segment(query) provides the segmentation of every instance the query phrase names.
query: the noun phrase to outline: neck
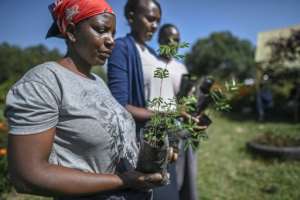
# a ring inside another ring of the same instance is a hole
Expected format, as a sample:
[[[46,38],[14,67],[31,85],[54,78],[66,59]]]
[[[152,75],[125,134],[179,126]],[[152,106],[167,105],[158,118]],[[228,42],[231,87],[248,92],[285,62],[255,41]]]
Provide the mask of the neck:
[[[171,61],[171,57],[167,57],[167,56],[160,55],[160,59],[167,63]]]
[[[137,33],[133,32],[131,32],[131,34],[136,42],[143,48],[144,48],[146,44],[145,41],[144,41],[137,36]]]
[[[60,64],[66,68],[77,74],[86,78],[90,78],[90,75],[92,66],[81,58],[76,52],[72,51],[73,50],[69,48],[67,53],[65,57],[59,61]]]

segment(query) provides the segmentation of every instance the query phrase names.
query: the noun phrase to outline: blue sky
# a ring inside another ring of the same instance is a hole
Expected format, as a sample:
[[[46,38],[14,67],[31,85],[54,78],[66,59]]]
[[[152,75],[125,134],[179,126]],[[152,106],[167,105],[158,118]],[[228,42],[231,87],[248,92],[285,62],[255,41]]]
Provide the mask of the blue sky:
[[[255,46],[257,33],[263,31],[291,26],[293,25],[300,24],[300,0],[205,0],[160,0],[163,12],[162,17],[162,23],[173,23],[179,27],[183,40],[192,44],[200,38],[207,37],[211,32],[229,30],[235,35],[241,38],[250,40]],[[48,6],[54,0],[0,0],[0,42],[7,42],[24,47],[42,43],[51,48],[58,48],[63,54],[65,51],[65,45],[62,39],[49,39],[45,40],[45,35],[52,21],[50,13],[48,11]],[[117,16],[117,37],[125,35],[129,30],[127,23],[123,15],[123,10],[126,0],[107,0],[113,7]],[[157,44],[156,34],[150,45],[156,48]]]

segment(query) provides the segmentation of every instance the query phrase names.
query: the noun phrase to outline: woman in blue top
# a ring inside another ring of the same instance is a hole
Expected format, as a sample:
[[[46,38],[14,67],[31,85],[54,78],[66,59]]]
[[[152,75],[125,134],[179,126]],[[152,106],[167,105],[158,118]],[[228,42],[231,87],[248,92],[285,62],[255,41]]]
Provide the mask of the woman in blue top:
[[[146,107],[146,101],[154,98],[159,91],[154,91],[161,82],[153,79],[153,70],[157,67],[163,67],[165,66],[157,57],[152,49],[148,47],[146,43],[151,40],[153,35],[156,31],[160,22],[161,16],[161,8],[158,2],[154,0],[128,0],[125,9],[125,16],[132,31],[124,37],[117,39],[111,56],[108,61],[108,84],[113,96],[117,99],[117,101],[127,109],[131,113],[137,124],[137,133],[151,117],[154,113],[151,109]],[[154,190],[154,200],[164,199],[165,194],[168,194],[169,199],[178,200],[178,194],[176,181],[175,166],[171,165],[169,172],[171,175],[171,184],[163,187],[162,190]],[[168,90],[166,85],[164,86],[165,91],[161,92],[164,95],[168,94],[172,89]],[[171,84],[172,82],[164,81],[164,84]]]
[[[141,127],[143,123],[149,119],[154,113],[146,108],[146,100],[144,88],[144,75],[141,56],[139,50],[150,52],[148,53],[154,57],[149,59],[155,60],[155,52],[147,46],[146,42],[150,40],[157,29],[160,22],[161,14],[161,9],[159,3],[154,0],[129,0],[125,7],[125,16],[130,26],[131,30],[131,33],[122,38],[117,39],[115,42],[115,47],[109,60],[108,61],[108,85],[113,95],[121,105],[123,105],[133,116],[139,126]]]

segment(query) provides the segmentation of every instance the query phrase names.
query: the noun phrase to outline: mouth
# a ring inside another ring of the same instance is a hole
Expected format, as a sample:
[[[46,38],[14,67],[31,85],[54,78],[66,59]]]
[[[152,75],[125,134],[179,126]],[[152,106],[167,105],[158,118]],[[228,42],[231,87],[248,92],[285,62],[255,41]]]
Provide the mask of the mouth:
[[[110,57],[111,53],[112,52],[99,52],[98,50],[97,55],[98,57],[102,59],[106,59]]]
[[[152,37],[153,36],[153,32],[148,32],[146,33],[147,37]]]

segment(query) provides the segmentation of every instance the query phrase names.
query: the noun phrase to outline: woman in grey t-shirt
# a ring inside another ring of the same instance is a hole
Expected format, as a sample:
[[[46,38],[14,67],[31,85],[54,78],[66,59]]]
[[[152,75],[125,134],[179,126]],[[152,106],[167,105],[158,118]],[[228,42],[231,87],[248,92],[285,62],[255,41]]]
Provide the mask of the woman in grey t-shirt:
[[[56,197],[62,199],[150,199],[148,189],[160,184],[162,178],[160,174],[143,174],[134,170],[137,160],[138,149],[135,137],[135,125],[131,116],[111,95],[103,81],[97,76],[91,73],[91,67],[95,65],[103,65],[110,54],[114,45],[115,17],[111,8],[104,0],[80,0],[76,1],[68,0],[59,0],[50,7],[58,27],[53,26],[49,35],[58,34],[66,40],[68,52],[64,58],[56,62],[49,62],[36,66],[28,72],[12,87],[7,96],[5,113],[10,127],[9,142],[9,171],[13,182],[18,191],[22,192]]]

